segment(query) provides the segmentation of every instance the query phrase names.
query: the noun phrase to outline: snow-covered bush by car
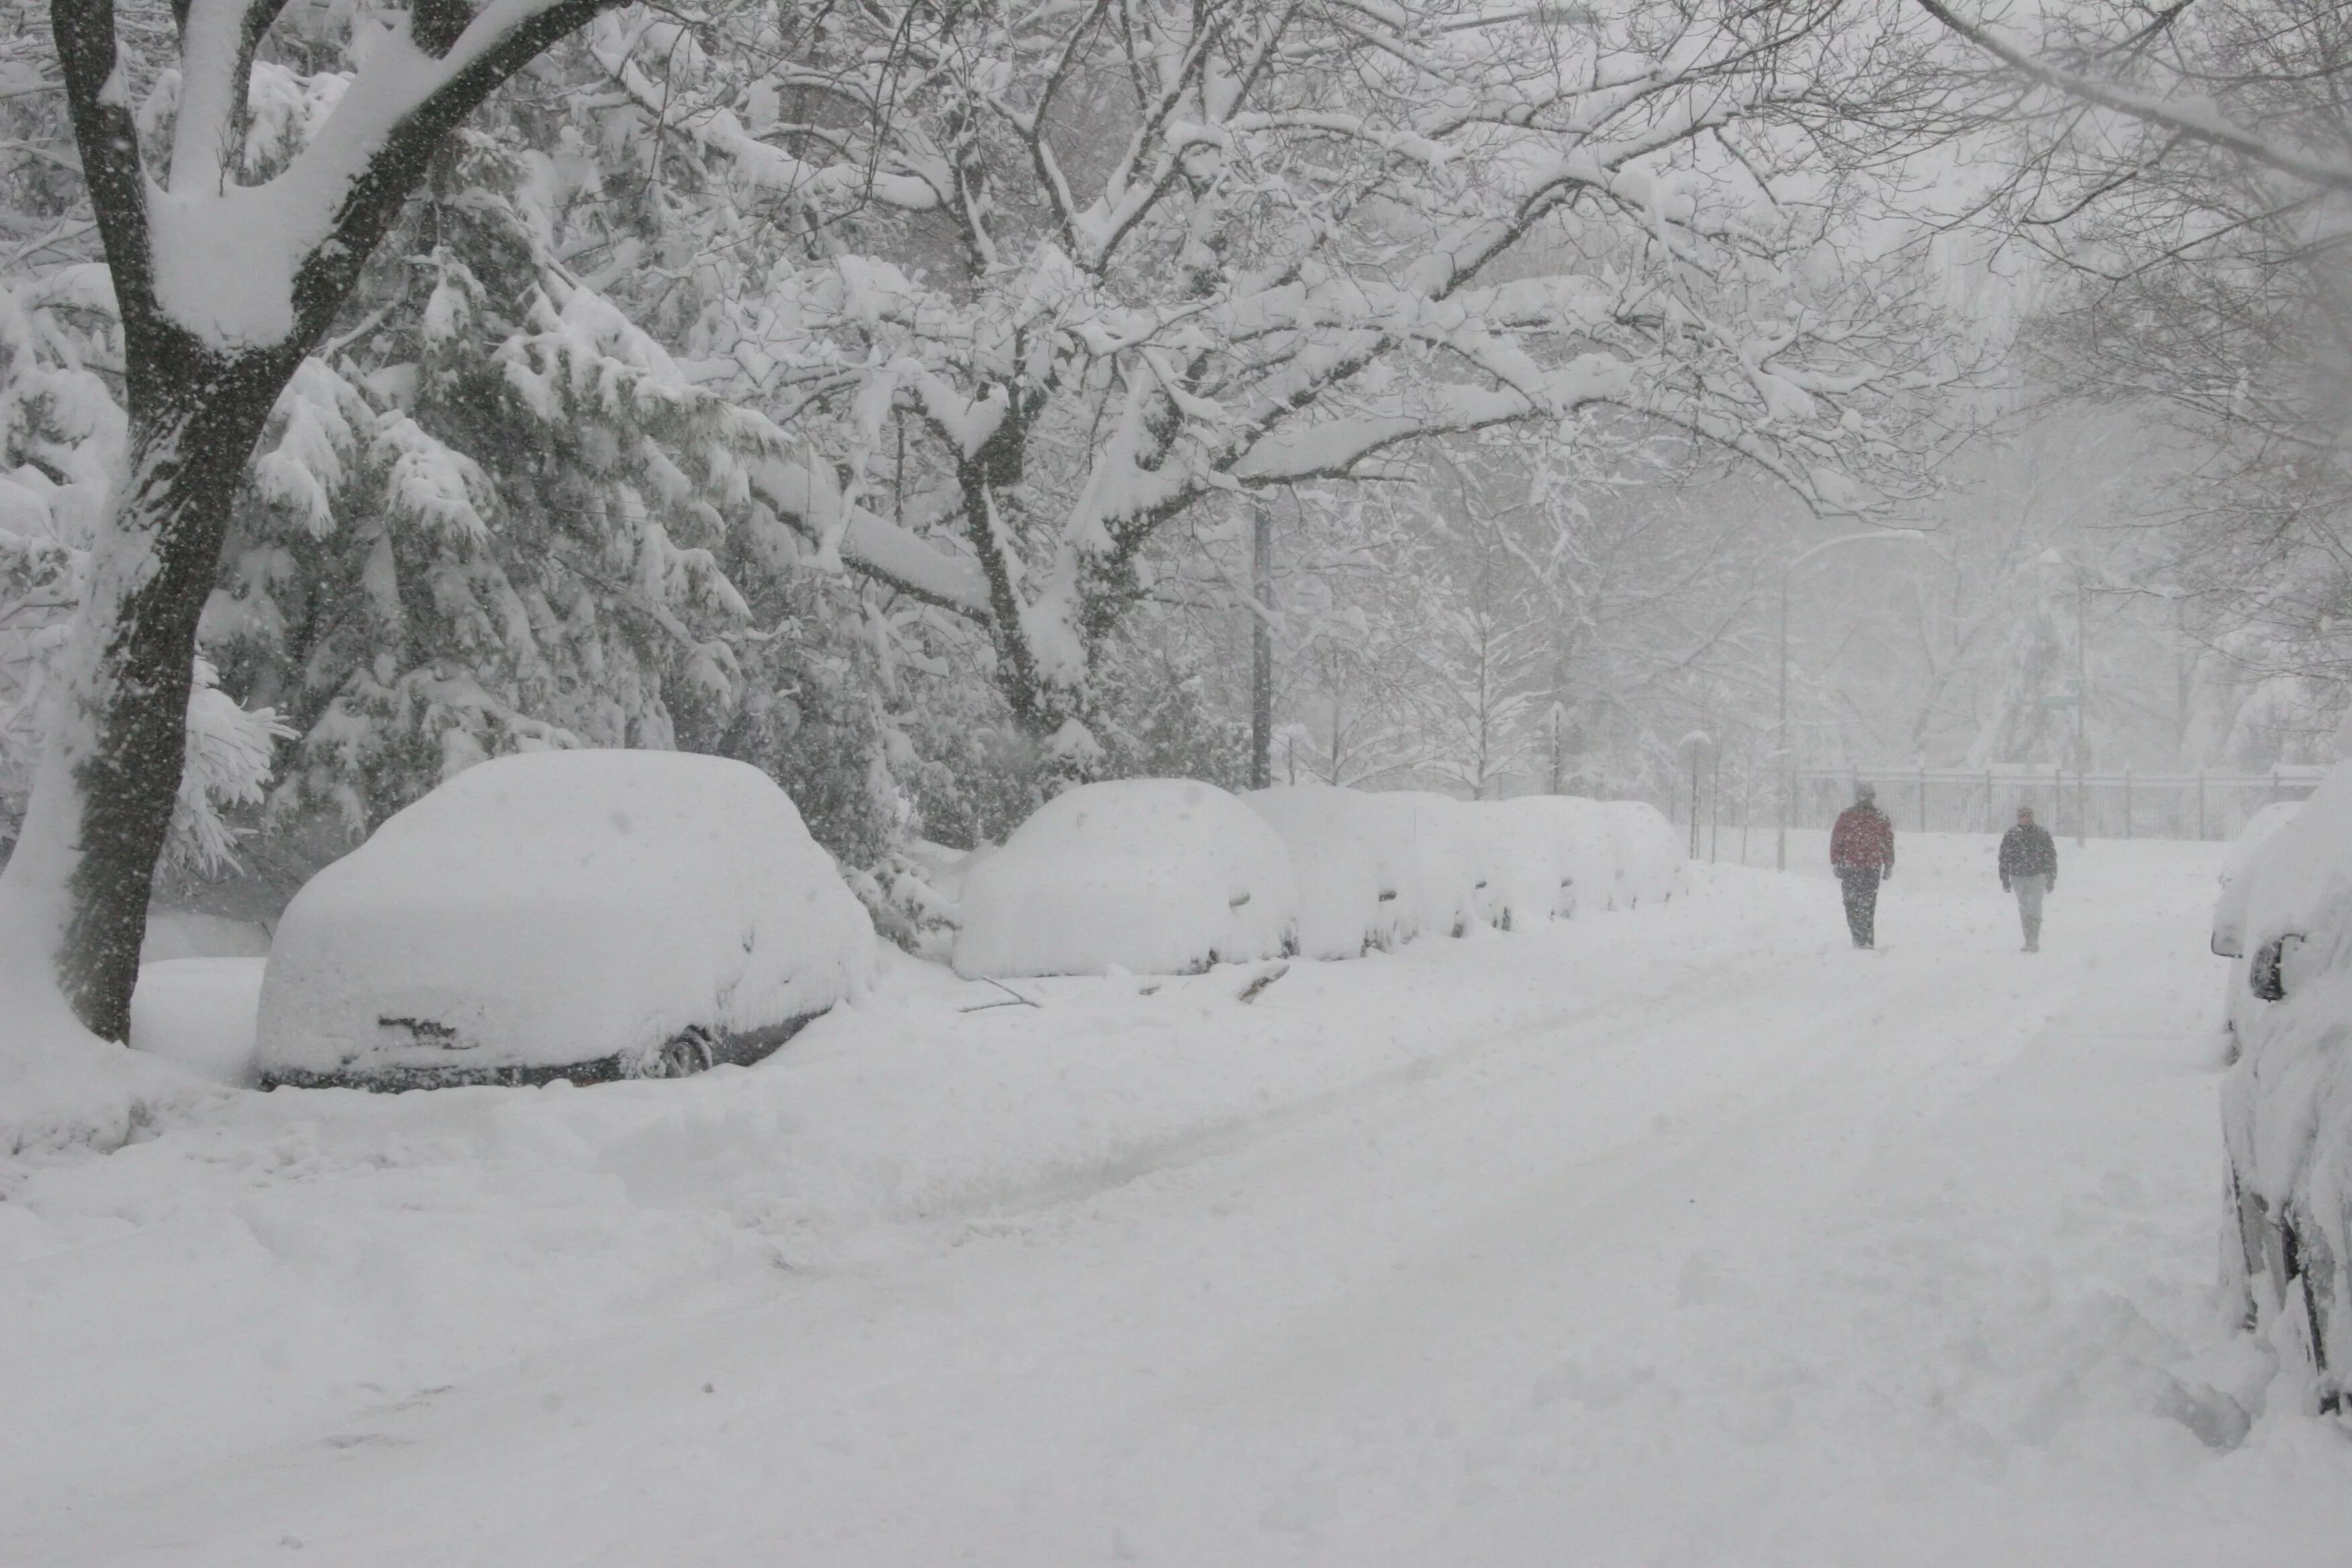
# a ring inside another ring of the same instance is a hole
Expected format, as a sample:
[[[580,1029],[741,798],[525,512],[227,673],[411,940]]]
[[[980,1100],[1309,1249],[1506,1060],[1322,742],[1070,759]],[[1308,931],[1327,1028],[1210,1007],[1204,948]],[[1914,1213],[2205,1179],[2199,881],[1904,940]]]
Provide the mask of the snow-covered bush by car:
[[[734,761],[672,752],[603,751],[527,753],[478,763],[391,818],[359,849],[320,873],[292,900],[278,929],[261,989],[257,1066],[264,1081],[393,1087],[667,1074],[765,1054],[801,1024],[866,986],[877,963],[872,923],[782,792],[757,770]]]
[[[1115,965],[1138,973],[1184,973],[1222,962],[1272,957],[1295,945],[1297,922],[1297,885],[1284,839],[1266,821],[1229,793],[1198,781],[1139,779],[1077,786],[1051,800],[1011,835],[1002,848],[971,867],[963,884],[961,928],[952,954],[956,972],[970,977],[1100,973]]]
[[[2242,1053],[2223,1082],[2222,1116],[2229,1170],[2231,1244],[2224,1247],[2224,1271],[2249,1324],[2311,1373],[2319,1405],[2338,1406],[2352,1362],[2352,1281],[2345,1273],[2352,1259],[2352,767],[2337,767],[2303,807],[2253,852],[2225,891],[2225,903],[2242,889],[2241,962],[2231,966],[2230,1007]]]

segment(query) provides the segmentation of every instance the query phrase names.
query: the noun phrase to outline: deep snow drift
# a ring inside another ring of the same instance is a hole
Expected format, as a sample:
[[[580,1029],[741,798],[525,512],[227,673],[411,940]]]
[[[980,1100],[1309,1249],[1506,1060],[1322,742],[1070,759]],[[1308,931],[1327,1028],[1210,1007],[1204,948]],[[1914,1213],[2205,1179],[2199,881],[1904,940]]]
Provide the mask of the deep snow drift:
[[[0,1560],[14,1564],[803,1563],[1878,1564],[2336,1564],[2352,1525],[2352,1446],[2221,1321],[2216,960],[2203,952],[2220,846],[2071,845],[2041,955],[2024,957],[1984,838],[1907,837],[1880,917],[1887,951],[1853,952],[1824,879],[1698,868],[1690,899],[1333,964],[1304,962],[1245,1006],[1239,967],[1154,984],[1090,977],[1009,983],[1034,1006],[911,962],[757,1068],[592,1089],[225,1095],[119,1152],[10,1167],[0,1229]]]

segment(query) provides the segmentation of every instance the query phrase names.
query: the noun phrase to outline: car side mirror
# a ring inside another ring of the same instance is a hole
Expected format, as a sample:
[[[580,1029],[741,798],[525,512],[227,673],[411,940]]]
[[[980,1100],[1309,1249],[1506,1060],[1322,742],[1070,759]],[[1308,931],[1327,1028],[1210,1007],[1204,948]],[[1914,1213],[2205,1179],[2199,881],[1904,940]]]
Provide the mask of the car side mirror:
[[[2298,933],[2287,933],[2273,939],[2257,949],[2249,963],[2247,980],[2250,992],[2259,999],[2274,1002],[2283,999],[2286,994],[2282,973],[2284,958],[2289,943],[2300,943],[2304,938]]]

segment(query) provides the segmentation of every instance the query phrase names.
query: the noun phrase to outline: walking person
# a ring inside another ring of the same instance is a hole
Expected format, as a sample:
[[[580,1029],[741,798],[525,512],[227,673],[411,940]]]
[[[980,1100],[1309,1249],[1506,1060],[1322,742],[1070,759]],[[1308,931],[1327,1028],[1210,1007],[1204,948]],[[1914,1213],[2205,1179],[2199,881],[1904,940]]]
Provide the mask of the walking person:
[[[2038,952],[2044,896],[2054,889],[2058,856],[2050,832],[2036,824],[2031,806],[2020,806],[2016,825],[2005,833],[1999,849],[1998,871],[2003,890],[2013,891],[2017,900],[2024,942],[2023,952]]]
[[[1855,786],[1855,803],[1838,816],[1831,837],[1830,853],[1832,868],[1842,886],[1843,904],[1853,944],[1858,950],[1874,947],[1874,914],[1880,884],[1892,875],[1895,863],[1895,835],[1892,821],[1874,805],[1874,786],[1862,782]]]

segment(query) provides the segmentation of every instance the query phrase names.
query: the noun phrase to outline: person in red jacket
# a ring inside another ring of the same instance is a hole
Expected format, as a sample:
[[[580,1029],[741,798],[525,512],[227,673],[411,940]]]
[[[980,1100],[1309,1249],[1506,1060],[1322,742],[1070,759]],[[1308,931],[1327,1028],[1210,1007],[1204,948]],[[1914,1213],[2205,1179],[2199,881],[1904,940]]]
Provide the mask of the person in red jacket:
[[[1832,868],[1841,883],[1845,911],[1854,947],[1867,949],[1874,946],[1874,914],[1880,883],[1892,875],[1895,863],[1895,835],[1892,821],[1874,805],[1874,786],[1863,782],[1855,787],[1855,803],[1838,816],[1831,837],[1830,851]]]

